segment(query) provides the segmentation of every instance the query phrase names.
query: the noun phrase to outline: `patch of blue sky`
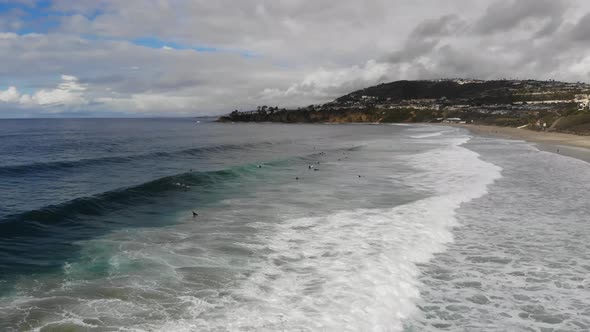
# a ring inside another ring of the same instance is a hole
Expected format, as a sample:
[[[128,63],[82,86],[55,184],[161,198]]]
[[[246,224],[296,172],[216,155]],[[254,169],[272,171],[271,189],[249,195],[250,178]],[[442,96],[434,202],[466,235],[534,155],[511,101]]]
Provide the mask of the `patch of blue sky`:
[[[196,46],[191,46],[173,42],[168,42],[157,38],[151,37],[144,37],[142,38],[137,38],[130,41],[133,43],[142,46],[152,48],[163,48],[167,47],[178,50],[194,50],[200,52],[221,52],[222,50],[216,47],[200,45]]]
[[[131,40],[132,43],[142,46],[152,48],[168,48],[176,50],[193,50],[198,52],[217,53],[231,53],[238,54],[244,57],[249,58],[256,58],[261,56],[254,52],[248,50],[244,50],[227,48],[223,48],[206,45],[187,45],[179,43],[167,41],[158,38],[152,37],[145,37]]]
[[[145,37],[130,39],[112,37],[87,34],[83,34],[81,37],[88,40],[97,41],[117,41],[128,42],[140,46],[155,49],[164,49],[168,48],[174,50],[191,50],[203,53],[230,53],[239,55],[246,58],[257,58],[262,56],[254,51],[218,47],[207,45],[189,45],[171,41],[167,41],[156,37]]]
[[[32,5],[25,3],[0,1],[0,14],[13,12],[19,10],[19,17],[24,24],[17,30],[9,31],[22,35],[33,33],[38,33],[42,34],[51,32],[59,27],[61,17],[79,14],[75,12],[59,11],[54,10],[50,0],[38,0]],[[117,38],[106,36],[101,36],[86,34],[80,37],[90,40],[102,40],[125,41],[144,47],[161,49],[162,48],[168,48],[176,50],[191,50],[199,52],[214,53],[226,53],[237,54],[246,58],[257,58],[262,56],[258,53],[248,50],[224,48],[207,45],[189,45],[171,41],[167,41],[156,37],[145,37],[130,39]],[[97,10],[93,12],[85,15],[89,20],[93,20],[104,12]]]
[[[22,35],[32,33],[47,33],[59,27],[61,17],[79,14],[75,12],[62,11],[54,10],[52,6],[52,1],[46,0],[36,0],[33,4],[14,2],[0,2],[0,15],[5,14],[16,14],[21,19],[23,24],[22,27],[14,31],[10,31]],[[92,20],[103,13],[100,9],[85,15],[88,19]]]
[[[4,1],[0,2],[0,13],[3,13],[11,11],[15,9],[19,9],[25,11],[33,10],[36,6],[32,6],[27,3],[21,2],[17,2]]]
[[[11,32],[21,35],[32,33],[45,33],[59,26],[58,16],[63,16],[58,12],[50,11],[51,1],[37,1],[33,6],[25,3],[11,2],[4,2],[0,3],[0,14],[12,15],[16,15],[23,23],[21,27]]]

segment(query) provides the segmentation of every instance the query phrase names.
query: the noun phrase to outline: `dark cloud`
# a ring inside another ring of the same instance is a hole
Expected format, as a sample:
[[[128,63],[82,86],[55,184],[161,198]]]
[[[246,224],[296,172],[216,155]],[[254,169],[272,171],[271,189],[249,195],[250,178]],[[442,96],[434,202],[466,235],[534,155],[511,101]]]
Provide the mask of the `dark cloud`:
[[[465,22],[456,14],[449,14],[451,15],[446,15],[439,18],[431,19],[426,20],[416,26],[412,32],[409,38],[415,38],[419,39],[435,37],[439,37],[449,35],[454,33],[461,28],[465,26]]]
[[[539,28],[535,32],[537,36],[543,36],[555,32],[563,21],[563,14],[569,6],[569,1],[565,0],[501,0],[494,3],[488,7],[484,15],[475,23],[474,28],[477,33],[484,34],[490,34],[509,31],[518,27],[527,21],[540,24],[540,29],[536,24],[532,24],[532,28]]]
[[[85,89],[81,93],[85,107],[96,111],[147,112],[166,110],[185,114],[204,111],[222,113],[232,109],[254,107],[260,103],[295,106],[324,102],[355,89],[391,80],[452,77],[495,78],[512,77],[587,81],[590,63],[590,15],[579,17],[590,10],[590,2],[583,0],[340,0],[303,1],[299,0],[196,0],[192,1],[158,0],[146,4],[146,0],[78,0],[52,0],[45,19],[52,23],[28,21],[27,15],[0,15],[0,59],[1,93],[11,86],[16,87],[21,95],[57,88],[62,74],[76,76]],[[138,45],[137,39],[147,37],[157,40],[157,45]],[[18,29],[39,31],[29,35],[15,34]],[[192,47],[209,49],[205,53],[187,49]],[[0,102],[0,110],[15,106]],[[258,56],[243,56],[249,52]]]
[[[574,14],[579,8],[570,7],[570,1],[559,2],[523,0],[495,2],[489,6],[483,14],[469,19],[464,19],[455,14],[441,16],[425,20],[416,25],[400,48],[379,59],[390,65],[389,72],[398,74],[397,79],[428,79],[450,77],[462,77],[488,79],[514,78],[557,79],[574,81],[581,80],[588,80],[590,68],[586,68],[590,63],[588,52],[588,46],[580,42],[590,40],[590,13],[578,20]]]
[[[395,63],[400,63],[408,61],[415,59],[432,52],[438,44],[438,40],[425,40],[411,39],[406,42],[405,46],[400,50],[394,52],[387,56],[383,57],[383,60],[388,62]]]
[[[443,16],[439,18],[425,20],[420,23],[414,28],[405,41],[404,47],[382,58],[383,61],[394,63],[400,63],[412,60],[431,53],[439,44],[442,37],[452,35],[467,24],[459,16],[453,14]]]
[[[577,23],[572,31],[572,36],[574,40],[579,41],[586,41],[590,40],[590,13],[588,13],[580,19],[578,23]]]

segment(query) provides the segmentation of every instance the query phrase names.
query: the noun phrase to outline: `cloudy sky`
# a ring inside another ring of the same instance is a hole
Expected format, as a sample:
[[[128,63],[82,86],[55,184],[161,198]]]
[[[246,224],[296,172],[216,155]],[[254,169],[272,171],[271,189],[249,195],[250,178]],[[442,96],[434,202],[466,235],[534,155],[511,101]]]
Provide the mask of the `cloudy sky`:
[[[258,105],[300,106],[328,101],[359,88],[400,79],[473,78],[526,78],[590,82],[590,0],[225,0],[0,0],[0,117],[97,116],[184,116],[221,114],[236,109],[249,109]]]

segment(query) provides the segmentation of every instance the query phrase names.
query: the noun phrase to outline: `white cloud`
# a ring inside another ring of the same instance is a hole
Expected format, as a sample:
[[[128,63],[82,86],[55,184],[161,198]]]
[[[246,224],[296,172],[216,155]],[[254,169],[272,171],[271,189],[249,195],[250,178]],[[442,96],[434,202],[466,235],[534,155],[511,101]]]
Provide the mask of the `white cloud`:
[[[75,106],[88,104],[88,102],[83,95],[83,93],[86,89],[86,87],[80,84],[75,76],[65,75],[61,75],[62,82],[54,89],[43,89],[36,91],[33,95],[19,93],[15,86],[11,86],[5,91],[0,92],[0,101],[7,103],[15,103],[27,106]]]
[[[14,39],[18,38],[18,35],[16,33],[8,32],[0,32],[0,39]]]
[[[391,80],[395,77],[391,64],[369,60],[362,66],[354,65],[350,67],[344,67],[328,69],[321,68],[306,75],[301,82],[292,84],[287,89],[268,88],[263,90],[260,95],[260,99],[268,102],[275,101],[287,102],[291,106],[300,98],[305,97],[305,101],[316,102],[329,100],[354,90]]]
[[[191,1],[157,0],[146,6],[144,0],[81,0],[77,1],[53,0],[49,12],[64,14],[50,17],[57,26],[49,33],[21,35],[11,32],[0,32],[0,76],[5,84],[15,85],[20,90],[0,91],[0,111],[14,104],[45,111],[71,109],[169,114],[208,114],[255,107],[259,104],[286,106],[300,106],[327,101],[357,89],[387,81],[449,77],[503,78],[510,77],[588,81],[590,77],[588,37],[590,2],[583,0],[445,0],[340,0],[245,0]],[[134,40],[148,37],[157,41],[152,48],[134,44]],[[72,73],[63,77],[57,85],[54,79],[63,73]],[[0,31],[13,31],[6,25],[0,23]],[[200,53],[189,48],[208,50]]]
[[[15,86],[11,86],[5,91],[0,91],[0,102],[14,103],[19,101],[20,97],[20,95],[18,91]]]
[[[75,76],[65,75],[61,75],[62,83],[59,84],[57,88],[49,90],[42,89],[34,93],[30,100],[34,103],[43,106],[55,105],[64,106],[68,106],[83,105],[89,102],[84,98],[83,93],[86,89],[83,85],[80,84]]]

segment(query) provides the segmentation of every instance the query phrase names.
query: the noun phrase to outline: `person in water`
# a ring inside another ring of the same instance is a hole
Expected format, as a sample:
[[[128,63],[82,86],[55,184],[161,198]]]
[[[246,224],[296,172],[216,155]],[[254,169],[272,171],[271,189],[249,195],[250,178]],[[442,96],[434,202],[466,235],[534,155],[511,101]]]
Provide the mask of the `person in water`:
[[[198,215],[196,212],[192,211],[193,218],[197,217]]]

